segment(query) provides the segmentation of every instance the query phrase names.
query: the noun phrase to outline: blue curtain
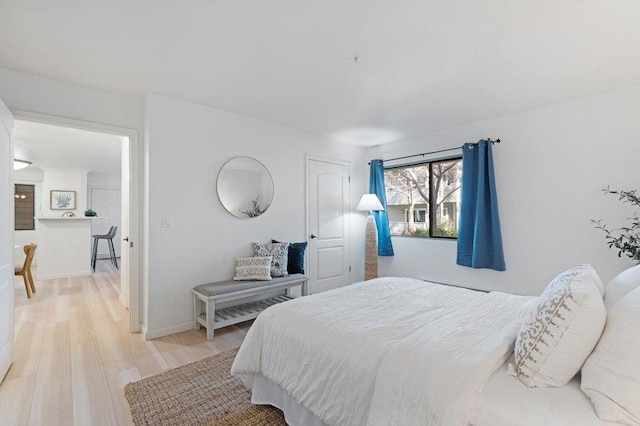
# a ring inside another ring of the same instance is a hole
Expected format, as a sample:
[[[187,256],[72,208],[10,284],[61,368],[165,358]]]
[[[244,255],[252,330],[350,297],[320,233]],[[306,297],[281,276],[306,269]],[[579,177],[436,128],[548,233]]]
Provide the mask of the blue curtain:
[[[482,140],[475,144],[466,143],[463,147],[462,181],[461,192],[461,205],[457,243],[457,264],[474,268],[488,268],[500,271],[506,271],[503,251],[492,155],[492,147],[490,141]]]
[[[390,234],[388,217],[386,209],[387,207],[384,177],[383,161],[379,159],[375,159],[370,162],[370,177],[369,181],[370,189],[369,193],[376,194],[385,210],[371,212],[375,218],[378,236],[378,256],[394,256],[393,248]]]

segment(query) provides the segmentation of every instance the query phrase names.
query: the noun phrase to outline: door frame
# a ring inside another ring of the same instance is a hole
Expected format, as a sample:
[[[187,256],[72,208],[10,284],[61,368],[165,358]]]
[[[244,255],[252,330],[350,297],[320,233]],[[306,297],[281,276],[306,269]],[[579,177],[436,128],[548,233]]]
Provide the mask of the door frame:
[[[128,128],[46,114],[38,113],[16,109],[11,109],[15,119],[75,128],[127,137],[129,138],[129,242],[135,242],[131,248],[129,275],[129,293],[128,298],[130,302],[128,327],[130,332],[137,332],[141,330],[142,299],[141,295],[142,271],[143,260],[142,233],[144,226],[142,214],[142,203],[143,197],[135,197],[134,194],[143,194],[144,189],[142,184],[143,160],[144,159],[142,141],[137,130]]]
[[[339,160],[331,158],[308,154],[306,154],[305,157],[305,234],[305,240],[310,241],[310,208],[309,185],[309,162],[314,161],[343,166],[348,167],[349,179],[349,190],[348,199],[349,205],[348,207],[350,212],[351,208],[351,171],[352,162],[344,160]],[[348,219],[349,228],[347,233],[348,237],[348,255],[349,271],[348,278],[350,284],[352,281],[352,269],[351,236],[351,218]],[[308,262],[305,270],[308,271],[311,265]],[[307,255],[307,263],[309,258]],[[309,271],[307,275],[311,275]]]

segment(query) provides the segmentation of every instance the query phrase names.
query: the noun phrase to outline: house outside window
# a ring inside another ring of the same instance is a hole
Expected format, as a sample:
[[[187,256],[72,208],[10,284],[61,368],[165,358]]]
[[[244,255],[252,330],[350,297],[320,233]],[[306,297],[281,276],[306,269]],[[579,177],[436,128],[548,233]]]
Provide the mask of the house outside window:
[[[385,168],[385,181],[388,213],[391,235],[400,236],[451,238],[457,238],[458,222],[460,207],[460,195],[462,159],[458,158],[427,162],[407,166],[391,167]]]

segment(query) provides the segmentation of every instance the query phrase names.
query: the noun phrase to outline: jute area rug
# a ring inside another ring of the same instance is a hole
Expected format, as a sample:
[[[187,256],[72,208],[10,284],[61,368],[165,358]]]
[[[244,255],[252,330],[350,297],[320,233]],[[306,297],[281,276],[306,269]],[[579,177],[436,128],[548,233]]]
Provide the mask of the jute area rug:
[[[230,369],[237,350],[222,353],[130,384],[125,385],[125,395],[129,403],[135,425],[191,425],[224,426],[275,426],[286,425],[282,412],[274,407],[250,404],[251,391],[238,379],[230,375]]]

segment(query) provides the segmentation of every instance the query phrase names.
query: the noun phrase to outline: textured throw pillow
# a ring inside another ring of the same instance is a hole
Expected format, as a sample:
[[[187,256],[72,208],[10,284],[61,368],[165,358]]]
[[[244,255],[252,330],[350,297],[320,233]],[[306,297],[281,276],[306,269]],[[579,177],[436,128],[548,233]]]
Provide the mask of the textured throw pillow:
[[[605,289],[604,300],[605,306],[607,310],[611,309],[614,304],[636,288],[640,287],[640,265],[629,268],[623,271],[611,280],[607,285]]]
[[[640,287],[620,299],[607,313],[606,326],[601,338],[593,352],[586,361],[582,369],[581,388],[590,398],[599,417],[604,420],[640,426]]]
[[[597,274],[590,265],[584,264],[570,269],[555,277],[547,287],[529,313],[518,334],[515,346],[515,362],[509,365],[509,373],[517,377],[526,385],[530,387],[563,386],[577,373],[597,343],[605,324],[606,314],[601,292],[602,284]]]
[[[236,262],[235,275],[233,279],[237,281],[242,280],[271,280],[271,270],[272,256],[266,256],[263,257],[236,258]]]
[[[287,268],[288,274],[305,274],[304,265],[304,259],[305,251],[307,246],[307,242],[301,242],[297,243],[290,243],[288,251],[288,264]],[[272,240],[272,243],[280,243],[276,240]]]
[[[289,243],[270,243],[262,244],[253,242],[254,256],[272,256],[273,258],[271,265],[271,276],[274,277],[288,276],[287,268],[288,262],[288,251]]]

